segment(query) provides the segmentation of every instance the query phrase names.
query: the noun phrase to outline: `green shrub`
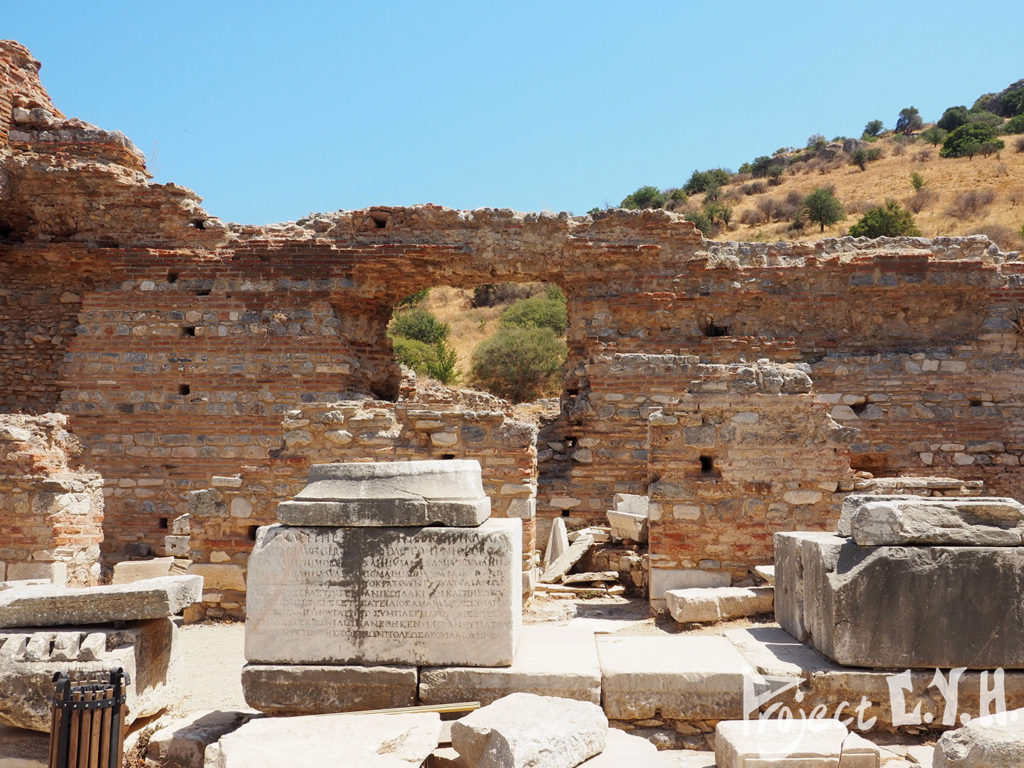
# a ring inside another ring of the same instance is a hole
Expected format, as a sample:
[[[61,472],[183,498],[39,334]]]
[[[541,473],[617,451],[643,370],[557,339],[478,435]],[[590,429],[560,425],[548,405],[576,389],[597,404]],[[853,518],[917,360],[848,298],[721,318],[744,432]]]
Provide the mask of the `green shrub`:
[[[419,374],[431,376],[444,384],[456,383],[462,375],[457,368],[457,353],[445,339],[432,344],[397,335],[392,337],[393,348],[396,359]]]
[[[413,306],[421,303],[429,296],[430,290],[429,288],[423,288],[405,297],[398,302],[397,307],[404,307]]]
[[[980,111],[976,112],[971,112],[968,123],[985,125],[997,130],[1002,126],[1003,120],[999,115],[989,111]]]
[[[1003,127],[1004,132],[1010,134],[1020,134],[1024,133],[1024,114],[1020,114],[1010,119]]]
[[[823,232],[826,226],[830,226],[845,218],[845,212],[840,202],[834,195],[833,191],[827,188],[818,188],[804,198],[800,209],[800,213],[794,223],[806,220],[820,225],[820,231]]]
[[[500,317],[501,325],[541,328],[547,328],[559,335],[564,334],[567,328],[567,313],[565,300],[543,296],[536,296],[517,302],[505,310]]]
[[[1000,114],[1010,117],[1017,116],[1024,114],[1024,88],[1017,88],[1003,94],[1001,101],[1002,105],[1002,110]]]
[[[806,148],[808,149],[819,150],[825,148],[828,143],[824,135],[817,133],[818,134],[813,134],[807,139]]]
[[[850,155],[850,160],[851,164],[858,166],[862,171],[866,169],[866,165],[881,158],[881,149],[877,148],[865,149],[867,148],[856,148]]]
[[[937,126],[932,126],[932,127],[924,131],[920,135],[921,138],[935,146],[942,144],[949,132]]]
[[[875,119],[868,122],[865,126],[862,135],[866,137],[877,137],[884,129],[883,121]]]
[[[557,376],[566,356],[567,346],[548,328],[505,326],[498,333],[482,342],[473,353],[472,376],[475,384],[490,392],[516,402],[528,401],[550,393],[557,387]]]
[[[912,186],[915,191],[921,190],[927,183],[922,175],[919,172],[915,171],[910,174],[910,181]]]
[[[426,371],[426,362],[435,354],[433,345],[402,336],[393,336],[392,341],[395,358],[401,363],[418,372],[422,373]]]
[[[698,230],[707,238],[713,237],[715,233],[715,228],[711,219],[703,209],[694,211],[685,214],[684,219],[695,224]]]
[[[948,132],[952,131],[969,121],[969,113],[966,106],[961,105],[947,108],[944,112],[940,119],[936,122],[935,126]]]
[[[996,128],[982,123],[971,122],[959,127],[947,136],[939,155],[946,158],[965,157],[973,157],[980,149],[983,143],[996,141],[1001,149],[1004,143],[996,138]]]
[[[914,222],[911,212],[904,209],[894,200],[887,200],[884,206],[876,207],[868,210],[859,221],[850,228],[850,235],[856,237],[868,237],[872,238],[886,236],[894,237],[903,235],[912,236],[917,236],[921,234]]]
[[[646,209],[651,208],[658,209],[663,208],[666,202],[666,195],[656,187],[651,185],[646,185],[640,187],[622,200],[620,207],[628,209]]]
[[[723,186],[729,183],[731,179],[731,174],[728,170],[721,168],[715,168],[704,171],[695,170],[683,188],[684,192],[690,195],[704,193],[710,188]]]
[[[498,284],[484,284],[476,286],[470,303],[473,308],[494,306],[500,304],[510,303],[520,299],[529,297],[532,290],[530,286],[523,283],[507,282]]]
[[[401,336],[428,344],[434,344],[447,338],[451,330],[449,325],[440,321],[430,312],[424,308],[416,306],[396,312],[391,323],[391,333],[395,336]]]

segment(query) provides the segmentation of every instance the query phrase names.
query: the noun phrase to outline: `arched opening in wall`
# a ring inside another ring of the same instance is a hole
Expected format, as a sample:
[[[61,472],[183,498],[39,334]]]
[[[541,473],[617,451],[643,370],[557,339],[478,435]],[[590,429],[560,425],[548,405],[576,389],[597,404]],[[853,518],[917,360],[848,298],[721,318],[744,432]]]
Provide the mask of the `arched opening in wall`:
[[[566,336],[568,325],[566,296],[559,286],[538,282],[510,282],[467,287],[440,286],[423,289],[404,298],[395,306],[387,331],[396,360],[415,371],[418,377],[433,379],[445,385],[479,389],[518,403],[558,396],[561,390],[563,368],[567,353]]]

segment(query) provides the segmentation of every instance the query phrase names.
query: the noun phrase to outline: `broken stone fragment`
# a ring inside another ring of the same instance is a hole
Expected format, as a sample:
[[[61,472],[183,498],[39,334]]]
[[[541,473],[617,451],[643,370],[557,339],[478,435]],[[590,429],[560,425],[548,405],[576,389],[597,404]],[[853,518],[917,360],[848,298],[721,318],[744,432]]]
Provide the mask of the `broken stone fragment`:
[[[600,707],[592,703],[525,693],[514,693],[471,713],[451,725],[452,746],[469,766],[476,768],[571,768],[604,750],[608,731],[608,721]]]
[[[560,581],[584,555],[594,543],[593,537],[589,536],[581,536],[574,541],[567,550],[557,557],[544,571],[540,579],[541,583],[554,583]]]
[[[899,545],[1020,546],[1024,532],[1024,505],[1011,498],[978,497],[963,499],[904,498],[861,502],[850,516],[850,533],[855,542],[862,546]]]
[[[933,768],[1018,768],[1024,765],[1024,708],[998,714],[975,718],[959,729],[948,731],[941,736],[935,746],[933,758]]]

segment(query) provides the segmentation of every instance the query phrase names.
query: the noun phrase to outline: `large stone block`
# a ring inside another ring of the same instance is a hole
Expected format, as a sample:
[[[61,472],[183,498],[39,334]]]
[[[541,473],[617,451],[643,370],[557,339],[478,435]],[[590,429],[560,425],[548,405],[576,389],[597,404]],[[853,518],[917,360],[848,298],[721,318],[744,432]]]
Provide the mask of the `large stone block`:
[[[331,714],[297,717],[253,719],[206,748],[205,768],[292,768],[296,766],[315,766],[334,765],[355,768],[419,768],[439,743],[441,723],[438,713],[406,713],[402,714]]]
[[[490,516],[490,500],[483,491],[480,466],[476,460],[441,460],[368,463],[347,463],[312,465],[309,482],[294,499],[281,503],[277,509],[278,520],[285,524],[299,526],[423,526],[435,524],[476,527]]]
[[[0,591],[0,627],[63,626],[81,624],[96,624],[168,617],[176,614],[202,598],[203,578],[191,575],[149,579],[128,584],[79,588],[69,588],[53,585],[32,586]]]
[[[0,632],[0,723],[46,732],[50,727],[50,702],[53,692],[53,677],[56,672],[65,672],[73,681],[120,667],[127,672],[129,680],[127,689],[128,721],[159,712],[172,703],[173,693],[169,684],[181,664],[176,625],[167,618],[132,623],[124,628],[94,627],[31,631],[12,630]]]
[[[740,718],[743,714],[744,677],[755,675],[755,671],[726,638],[705,636],[637,636],[597,635],[597,645],[602,673],[602,702],[608,718],[629,720],[655,718],[689,720]]]
[[[508,667],[440,667],[424,668],[420,671],[419,698],[425,705],[466,701],[478,701],[485,705],[516,691],[600,703],[601,693],[601,673],[593,633],[565,626],[523,625],[521,637],[512,665]]]
[[[242,685],[246,702],[250,706],[267,714],[277,716],[307,715],[412,706],[416,704],[417,688],[417,668],[412,666],[277,665],[250,665],[245,666],[242,671]]]
[[[882,668],[950,668],[963,666],[975,668],[1024,668],[1024,646],[1018,641],[1024,629],[1024,547],[859,547],[851,540],[833,536],[809,536],[802,534],[775,534],[780,557],[777,561],[777,614],[782,626],[842,665]]]
[[[849,733],[845,725],[836,720],[824,719],[806,720],[749,720],[720,722],[716,727],[715,748],[717,768],[837,768],[877,768],[880,764],[880,754],[877,747],[861,737]]]
[[[451,730],[452,745],[466,763],[474,768],[571,768],[604,750],[608,731],[608,721],[600,707],[591,703],[515,692],[452,723]]]
[[[731,577],[728,571],[720,570],[696,569],[678,569],[650,567],[650,603],[652,608],[656,610],[662,610],[666,608],[665,592],[669,590],[696,588],[724,587],[731,585]]]
[[[249,662],[273,664],[391,664],[500,666],[512,663],[521,623],[521,522],[517,519],[490,519],[477,528],[339,528],[271,526],[261,530],[249,561],[245,653]]]
[[[963,498],[936,498],[894,499],[860,503],[850,518],[851,537],[860,546],[902,545],[1020,546],[1024,532],[1024,505],[1010,498],[986,497]]]
[[[250,712],[203,710],[176,721],[170,725],[153,733],[146,746],[145,768],[203,768],[206,747],[216,742],[223,736],[235,730],[259,714]]]

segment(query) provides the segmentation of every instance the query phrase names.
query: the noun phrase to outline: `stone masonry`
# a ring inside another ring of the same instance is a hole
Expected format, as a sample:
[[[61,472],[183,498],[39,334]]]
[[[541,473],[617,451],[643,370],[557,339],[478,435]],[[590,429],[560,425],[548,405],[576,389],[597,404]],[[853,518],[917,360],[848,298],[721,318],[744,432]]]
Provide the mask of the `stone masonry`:
[[[223,223],[203,210],[198,197],[184,186],[151,183],[143,156],[124,135],[66,117],[52,104],[38,78],[39,65],[20,44],[6,40],[0,46],[0,363],[6,378],[0,409],[66,413],[83,446],[83,464],[103,475],[106,500],[103,551],[111,561],[160,549],[170,521],[187,512],[189,492],[211,487],[211,478],[243,475],[280,449],[280,424],[293,410],[365,396],[395,402],[402,377],[384,330],[397,301],[422,287],[540,280],[561,286],[568,297],[568,354],[559,416],[542,427],[537,460],[536,515],[600,521],[616,493],[647,494],[649,481],[648,419],[658,397],[685,391],[692,378],[648,377],[644,356],[695,356],[702,365],[799,364],[813,381],[813,396],[839,425],[859,430],[847,446],[850,469],[880,476],[933,476],[982,481],[992,494],[1024,496],[1024,395],[1020,389],[1024,263],[982,238],[829,239],[813,244],[712,243],[676,213],[608,210],[587,216],[494,210],[456,211],[434,206],[382,207],[315,215],[290,223],[258,227]],[[198,548],[223,553],[238,566],[251,546],[234,531],[226,539],[194,532]],[[603,358],[636,354],[637,370],[610,372]],[[449,453],[430,435],[417,459]],[[465,439],[446,424],[438,440]],[[524,511],[531,494],[509,496]],[[670,559],[692,559],[691,553],[668,551]],[[846,468],[827,482],[843,483]],[[273,468],[287,479],[286,463]]]

